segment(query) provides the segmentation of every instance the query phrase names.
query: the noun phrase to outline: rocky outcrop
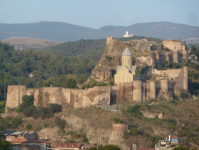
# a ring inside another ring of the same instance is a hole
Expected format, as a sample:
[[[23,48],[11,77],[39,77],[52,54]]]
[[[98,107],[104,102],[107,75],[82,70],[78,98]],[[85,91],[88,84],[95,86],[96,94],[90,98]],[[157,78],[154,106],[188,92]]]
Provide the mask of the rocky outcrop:
[[[88,138],[90,143],[96,143],[100,145],[104,145],[111,144],[117,145],[121,147],[121,149],[125,150],[129,150],[130,148],[125,145],[123,141],[123,136],[125,131],[127,131],[128,127],[128,125],[122,124],[113,124],[113,127],[111,128],[95,128],[95,126],[91,126],[90,123],[91,122],[87,119],[85,119],[75,116],[76,115],[72,115],[66,116],[68,115],[62,115],[61,118],[66,120],[69,125],[71,126],[72,130],[78,131],[83,129],[83,132],[85,132],[87,137]]]
[[[131,65],[135,65],[142,68],[146,66],[147,65],[151,66],[151,60],[152,56],[150,54],[144,55],[140,53],[135,53],[137,52],[136,49],[137,49],[135,45],[131,41],[130,43],[126,42],[122,42],[115,39],[111,39],[113,38],[109,36],[107,38],[107,45],[105,48],[105,50],[100,59],[98,63],[92,71],[92,72],[88,80],[94,79],[99,82],[102,81],[109,79],[113,77],[113,75],[116,71],[117,66],[121,66],[122,62],[121,59],[121,55],[125,49],[127,47],[133,55],[133,64]]]

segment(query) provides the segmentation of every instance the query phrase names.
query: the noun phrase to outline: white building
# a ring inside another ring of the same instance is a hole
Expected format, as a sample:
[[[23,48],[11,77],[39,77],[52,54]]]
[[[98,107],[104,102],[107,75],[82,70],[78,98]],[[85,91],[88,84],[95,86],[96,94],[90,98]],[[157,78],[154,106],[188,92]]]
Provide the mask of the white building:
[[[134,36],[132,32],[132,34],[128,34],[128,31],[126,31],[126,34],[122,36],[125,38],[129,37],[133,37]]]

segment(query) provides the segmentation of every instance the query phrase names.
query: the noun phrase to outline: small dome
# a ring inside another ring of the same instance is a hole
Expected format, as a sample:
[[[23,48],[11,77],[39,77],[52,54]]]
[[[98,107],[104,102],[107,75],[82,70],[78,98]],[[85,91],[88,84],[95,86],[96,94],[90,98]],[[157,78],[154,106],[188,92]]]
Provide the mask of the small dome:
[[[122,54],[122,56],[125,55],[132,55],[132,54],[128,48],[126,46],[126,48]]]

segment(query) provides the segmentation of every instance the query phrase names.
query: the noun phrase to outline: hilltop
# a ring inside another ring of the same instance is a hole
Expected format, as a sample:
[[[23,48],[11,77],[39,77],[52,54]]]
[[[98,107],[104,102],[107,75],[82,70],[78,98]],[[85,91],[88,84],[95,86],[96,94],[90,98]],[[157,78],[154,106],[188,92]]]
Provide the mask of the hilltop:
[[[8,43],[14,45],[16,50],[18,49],[20,50],[32,48],[36,49],[40,49],[45,47],[49,47],[54,45],[59,44],[59,42],[49,41],[48,40],[36,39],[24,37],[14,37],[12,38],[1,40],[2,43]]]
[[[168,22],[161,22],[143,23],[139,23],[128,26],[127,27],[123,26],[105,26],[99,29],[95,29],[66,23],[56,22],[37,22],[39,23],[16,24],[10,24],[0,23],[0,40],[7,39],[13,37],[27,37],[31,38],[48,40],[52,41],[61,42],[74,41],[82,39],[101,39],[106,38],[107,35],[111,35],[115,38],[122,38],[123,34],[127,31],[134,34],[134,35],[141,36],[153,37],[163,39],[170,39],[170,35],[172,39],[186,39],[195,37],[199,37],[199,27],[187,25]]]

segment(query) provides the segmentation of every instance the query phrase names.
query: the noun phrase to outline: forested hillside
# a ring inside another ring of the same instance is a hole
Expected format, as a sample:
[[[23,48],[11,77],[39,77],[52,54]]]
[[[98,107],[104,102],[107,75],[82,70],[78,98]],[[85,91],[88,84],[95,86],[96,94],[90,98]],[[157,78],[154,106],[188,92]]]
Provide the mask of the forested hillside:
[[[20,84],[24,85],[28,88],[38,88],[44,86],[50,86],[51,83],[53,86],[70,87],[74,88],[77,83],[83,83],[88,77],[95,66],[96,62],[92,60],[90,60],[80,57],[67,57],[61,54],[56,56],[52,54],[47,53],[41,53],[40,51],[36,51],[32,49],[23,51],[15,51],[13,46],[6,44],[0,42],[0,100],[0,108],[2,112],[4,108],[2,108],[6,99],[7,85],[15,85]],[[32,73],[34,77],[32,78],[28,78],[25,73]]]
[[[77,56],[84,57],[89,59],[96,60],[98,61],[100,58],[105,49],[106,45],[106,41],[105,39],[91,40],[85,40],[81,39],[81,40],[73,42],[67,42],[55,45],[47,48],[41,49],[41,52],[50,52],[55,55],[61,55],[59,54],[66,56]],[[156,38],[140,36],[132,36],[134,37],[124,38],[119,38],[116,40],[123,41],[127,41],[137,39],[146,39],[149,41],[155,41],[156,43],[160,43],[163,41],[161,40]]]

